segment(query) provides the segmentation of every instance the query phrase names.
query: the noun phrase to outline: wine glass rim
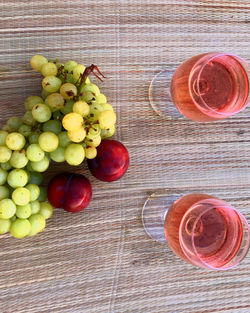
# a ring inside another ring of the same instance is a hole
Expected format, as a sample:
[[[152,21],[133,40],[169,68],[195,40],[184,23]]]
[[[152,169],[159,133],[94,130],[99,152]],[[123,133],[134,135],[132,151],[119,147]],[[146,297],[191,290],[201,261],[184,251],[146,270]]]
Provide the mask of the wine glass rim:
[[[199,81],[202,73],[205,67],[210,62],[216,58],[222,56],[230,56],[234,58],[234,59],[239,62],[246,74],[246,76],[248,80],[248,85],[250,89],[250,81],[248,73],[245,67],[242,63],[246,64],[246,67],[249,67],[249,63],[243,58],[235,54],[229,53],[212,52],[204,54],[202,58],[206,57],[209,53],[212,56],[207,60],[206,61],[199,70],[197,78],[197,81]],[[198,94],[203,104],[208,110],[220,115],[225,116],[231,116],[232,114],[236,114],[240,112],[246,108],[248,104],[248,98],[247,96],[246,102],[244,106],[238,110],[237,110],[232,113],[226,113],[220,112],[208,106],[206,102],[204,100],[200,92],[200,87],[198,83],[197,86]],[[195,69],[195,68],[201,61],[201,59],[198,59],[192,67],[191,72]],[[200,109],[204,109],[195,101],[191,92],[191,96],[193,100],[195,105]],[[192,75],[190,75],[189,78],[189,89],[192,90],[191,87],[191,81]],[[237,60],[238,58],[241,62]]]
[[[249,230],[249,225],[245,217],[241,213],[238,209],[235,208],[228,204],[224,201],[216,198],[211,198],[213,199],[205,199],[195,202],[185,213],[182,218],[179,228],[179,238],[183,238],[182,237],[181,229],[183,228],[183,224],[186,216],[198,205],[203,204],[210,204],[211,200],[215,200],[218,201],[219,207],[222,208],[232,210],[233,210],[241,219],[242,217],[243,221],[247,226]],[[248,252],[249,246],[246,250],[246,252],[239,261],[235,264],[231,266],[227,267],[215,267],[211,265],[210,265],[202,259],[199,255],[194,243],[194,232],[196,228],[197,224],[200,219],[202,215],[206,214],[208,211],[212,209],[212,207],[209,207],[199,214],[195,219],[195,221],[192,228],[192,234],[191,232],[192,240],[192,247],[196,256],[204,267],[217,271],[228,270],[233,268],[237,266],[244,258]],[[183,251],[187,258],[190,259],[188,255],[185,250],[184,248]],[[183,249],[183,245],[181,240],[180,239],[180,243]],[[248,232],[248,234],[250,240],[250,235]]]

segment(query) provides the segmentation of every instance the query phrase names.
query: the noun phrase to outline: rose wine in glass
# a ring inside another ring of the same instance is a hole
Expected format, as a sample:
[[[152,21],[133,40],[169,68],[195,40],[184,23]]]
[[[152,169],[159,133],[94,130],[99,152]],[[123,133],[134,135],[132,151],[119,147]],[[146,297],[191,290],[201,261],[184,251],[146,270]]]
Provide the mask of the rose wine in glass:
[[[245,108],[250,101],[249,92],[249,73],[250,71],[248,63],[243,59],[235,55],[219,53],[206,53],[192,57],[181,64],[170,79],[170,75],[168,71],[163,71],[156,75],[151,83],[149,91],[149,96],[150,102],[155,111],[160,115],[169,116],[173,118],[179,118],[183,116],[198,122],[202,122],[213,121],[226,118],[239,112]],[[175,109],[172,103],[175,105]]]
[[[167,212],[163,215],[162,228],[165,238],[173,252],[184,260],[196,266],[213,270],[226,270],[234,267],[242,261],[248,252],[250,241],[250,235],[248,223],[242,214],[237,210],[225,202],[212,196],[204,194],[188,194],[179,198],[173,202],[171,206],[165,209]],[[143,222],[148,234],[155,239],[159,239],[159,230],[154,223],[154,215],[150,217],[153,210],[151,203],[146,203],[143,212]],[[153,221],[150,226],[149,218]],[[156,237],[153,236],[156,231]]]

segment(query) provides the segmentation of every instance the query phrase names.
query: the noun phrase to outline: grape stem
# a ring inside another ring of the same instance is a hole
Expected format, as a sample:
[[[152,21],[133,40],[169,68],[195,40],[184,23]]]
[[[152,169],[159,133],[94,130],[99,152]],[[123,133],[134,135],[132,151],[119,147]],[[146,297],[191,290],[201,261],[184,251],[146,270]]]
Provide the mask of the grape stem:
[[[100,75],[104,78],[106,78],[101,72],[97,66],[93,64],[91,65],[84,70],[84,71],[81,75],[81,82],[80,82],[81,84],[84,83],[88,76],[92,73],[93,73],[93,75],[97,77],[99,80],[103,82],[103,79],[99,76],[98,75],[98,74]],[[94,71],[96,70],[97,72],[98,73],[97,75]]]

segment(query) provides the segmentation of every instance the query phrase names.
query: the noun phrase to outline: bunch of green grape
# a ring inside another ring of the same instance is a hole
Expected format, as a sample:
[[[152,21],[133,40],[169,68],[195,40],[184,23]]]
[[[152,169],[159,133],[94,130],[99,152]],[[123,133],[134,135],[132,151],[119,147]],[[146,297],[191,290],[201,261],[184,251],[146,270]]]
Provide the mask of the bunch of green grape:
[[[111,137],[115,131],[116,116],[111,105],[107,103],[106,98],[100,91],[97,85],[93,84],[84,73],[86,68],[74,61],[69,61],[64,64],[54,61],[49,61],[41,55],[34,55],[30,61],[32,68],[40,72],[44,77],[42,81],[42,97],[33,95],[27,98],[24,104],[26,111],[22,118],[16,117],[10,118],[0,131],[0,235],[9,232],[16,238],[22,238],[26,236],[34,236],[45,228],[46,220],[52,216],[53,208],[47,201],[46,189],[41,185],[43,178],[41,173],[46,171],[49,166],[51,160],[57,162],[66,162],[71,165],[80,165],[85,158],[91,159],[96,157],[97,152],[96,148],[101,142],[102,138]]]

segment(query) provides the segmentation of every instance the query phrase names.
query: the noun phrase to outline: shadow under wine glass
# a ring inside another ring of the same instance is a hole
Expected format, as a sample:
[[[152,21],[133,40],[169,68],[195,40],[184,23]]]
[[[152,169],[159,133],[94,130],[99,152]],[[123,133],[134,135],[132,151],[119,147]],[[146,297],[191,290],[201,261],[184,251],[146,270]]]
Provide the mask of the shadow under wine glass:
[[[174,194],[166,195],[154,193],[145,202],[142,212],[142,220],[145,231],[152,238],[161,243],[167,243],[175,254],[187,262],[199,267],[214,270],[227,270],[232,268],[239,264],[244,258],[249,250],[250,240],[250,235],[249,226],[246,219],[239,211],[228,204],[224,201],[209,195],[196,193],[184,195],[177,192]]]
[[[205,122],[223,119],[233,115],[241,111],[246,107],[250,100],[249,90],[250,88],[249,78],[250,74],[250,68],[248,64],[245,60],[238,56],[231,54],[213,52],[211,53],[206,53],[194,56],[182,63],[175,71],[167,70],[163,70],[154,77],[149,88],[149,99],[152,107],[158,115],[163,116],[169,119],[183,119],[185,117],[198,122]]]

